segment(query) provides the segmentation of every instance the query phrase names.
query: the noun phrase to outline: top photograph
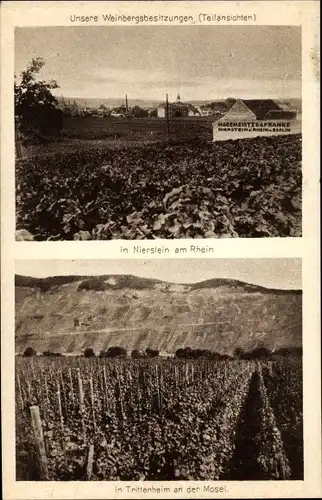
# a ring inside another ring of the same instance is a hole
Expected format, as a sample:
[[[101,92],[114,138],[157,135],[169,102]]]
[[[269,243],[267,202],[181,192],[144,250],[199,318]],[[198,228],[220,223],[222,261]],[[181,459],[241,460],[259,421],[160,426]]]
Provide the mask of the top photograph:
[[[14,93],[15,145],[16,241],[55,241],[175,239],[302,237],[302,98],[301,26],[113,26],[31,27],[15,29]]]

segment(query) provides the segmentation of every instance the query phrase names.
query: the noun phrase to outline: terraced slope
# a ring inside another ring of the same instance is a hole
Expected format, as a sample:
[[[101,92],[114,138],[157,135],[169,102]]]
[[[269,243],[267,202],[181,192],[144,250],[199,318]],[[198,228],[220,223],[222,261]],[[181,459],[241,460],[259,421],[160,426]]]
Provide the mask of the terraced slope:
[[[231,355],[236,347],[251,349],[259,345],[274,349],[282,347],[297,347],[302,345],[302,315],[301,308],[302,296],[300,291],[272,290],[234,280],[212,280],[190,285],[181,285],[131,276],[110,275],[95,277],[83,277],[77,276],[47,278],[43,280],[16,276],[16,353],[22,353],[28,345],[40,352],[47,350],[73,354],[81,353],[86,347],[92,347],[96,352],[114,345],[124,346],[128,350],[150,347],[171,353],[181,347],[204,348]]]

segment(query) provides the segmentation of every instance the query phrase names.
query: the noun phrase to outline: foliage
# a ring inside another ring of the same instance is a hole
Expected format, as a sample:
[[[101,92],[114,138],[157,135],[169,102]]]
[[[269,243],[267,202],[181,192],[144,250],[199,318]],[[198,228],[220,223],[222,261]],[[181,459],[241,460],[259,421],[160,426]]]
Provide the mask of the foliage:
[[[207,349],[193,349],[189,347],[185,347],[187,348],[181,348],[177,349],[175,355],[177,358],[188,359],[209,359],[218,360],[229,359],[229,356],[214,352]]]
[[[14,87],[15,109],[15,116],[19,131],[25,136],[39,139],[45,136],[50,136],[57,134],[62,128],[63,123],[62,118],[62,112],[56,108],[58,102],[51,91],[58,88],[57,82],[53,80],[48,82],[44,81],[37,81],[36,76],[41,70],[45,64],[44,58],[34,58],[21,75],[20,84],[15,78]]]
[[[155,358],[159,356],[159,351],[157,349],[147,348],[145,351],[146,357],[149,358]]]
[[[280,431],[277,426],[276,419],[268,398],[265,384],[262,375],[262,371],[259,369],[258,380],[259,378],[260,404],[260,414],[258,418],[261,424],[259,435],[257,436],[258,456],[258,461],[260,464],[264,474],[263,479],[269,478],[276,479],[291,479],[292,471],[284,449],[284,445]]]
[[[301,236],[301,139],[297,136],[280,137],[247,139],[212,144],[196,142],[168,145],[156,145],[119,150],[99,149],[77,150],[41,156],[37,155],[18,161],[16,165],[16,190],[17,228],[27,229],[38,240],[85,240],[241,237]]]
[[[134,359],[141,359],[145,357],[143,352],[142,352],[137,349],[133,349],[135,350],[132,350],[131,354],[131,358]]]
[[[285,357],[294,356],[302,357],[303,355],[303,351],[302,347],[283,347],[285,348],[281,348],[274,351],[274,356],[281,356]]]
[[[105,283],[104,281],[97,277],[93,277],[93,278],[83,280],[80,284],[78,288],[78,290],[88,290],[103,291],[107,289],[108,289],[108,287]]]
[[[38,358],[34,360],[16,359],[16,407],[17,477],[36,481],[37,467],[22,468],[27,456],[30,464],[35,450],[29,410],[31,403],[39,406],[44,433],[50,480],[85,480],[89,444],[94,444],[94,461],[91,480],[214,480],[245,479],[303,479],[303,475],[293,475],[297,464],[303,462],[303,450],[295,436],[301,436],[302,402],[301,360],[297,358],[275,362],[192,360],[123,360],[57,358],[53,359]],[[292,462],[286,455],[291,452],[290,444],[295,441],[298,445],[296,456]],[[79,376],[82,380],[83,408],[80,401]]]
[[[243,353],[240,357],[242,358],[240,359],[263,359],[271,357],[272,353],[270,350],[264,347],[257,347],[248,352]]]
[[[301,362],[296,362],[293,360],[302,359],[296,354],[281,361],[275,361],[271,364],[264,364],[262,370],[262,375],[265,386],[267,389],[267,397],[276,418],[276,424],[280,430],[282,439],[287,457],[291,466],[292,474],[291,479],[299,479],[303,478],[303,399],[302,390],[298,389],[302,387],[303,375]]]
[[[134,106],[132,109],[132,115],[136,118],[140,118],[149,116],[148,115],[148,111],[138,106]]]
[[[26,357],[31,357],[37,355],[37,353],[33,348],[29,347],[27,347],[24,352],[23,356]]]
[[[122,358],[127,356],[127,352],[125,348],[117,346],[113,346],[115,347],[109,347],[107,351],[106,352],[102,351],[101,353],[101,357],[114,358]]]
[[[93,349],[91,348],[86,348],[84,351],[84,357],[86,358],[95,357],[95,353]]]
[[[237,358],[242,358],[244,354],[245,354],[244,349],[243,349],[240,347],[236,347],[234,351],[234,356]]]

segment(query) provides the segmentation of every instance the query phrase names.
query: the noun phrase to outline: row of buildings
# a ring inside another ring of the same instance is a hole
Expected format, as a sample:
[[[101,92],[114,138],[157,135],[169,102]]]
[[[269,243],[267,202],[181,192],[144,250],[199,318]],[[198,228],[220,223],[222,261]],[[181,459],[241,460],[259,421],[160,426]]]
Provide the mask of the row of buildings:
[[[216,113],[213,106],[204,104],[205,105],[197,106],[186,102],[182,102],[179,93],[176,100],[176,101],[172,103],[162,103],[158,106],[157,111],[157,116],[161,118],[165,118],[168,112],[169,118],[175,117],[179,117],[210,116]]]
[[[165,120],[168,115],[169,119],[184,117],[212,117],[212,124],[214,140],[224,140],[228,138],[251,137],[249,136],[301,133],[301,120],[298,116],[298,110],[293,108],[289,101],[276,101],[269,99],[234,99],[230,98],[224,101],[216,101],[198,106],[188,102],[183,102],[178,94],[176,101],[167,103],[162,103],[155,107],[148,109],[144,109],[138,106],[129,107],[126,95],[125,104],[110,109],[101,104],[98,109],[77,105],[75,101],[67,105],[63,100],[60,104],[64,114],[83,116],[109,116],[117,118],[129,118],[133,117],[140,118],[154,116]]]
[[[192,104],[188,102],[183,102],[178,94],[176,101],[169,103],[160,103],[157,107],[153,106],[149,107],[129,106],[126,95],[124,104],[116,107],[109,108],[102,104],[96,108],[88,106],[85,101],[84,105],[77,104],[75,100],[71,101],[66,101],[63,97],[59,101],[59,107],[65,115],[74,116],[99,116],[103,117],[108,116],[123,118],[134,116],[137,117],[153,117],[165,118],[168,112],[169,118],[178,117],[199,117],[210,116],[227,111],[227,103],[224,101],[218,101],[211,103],[198,106]]]
[[[178,94],[176,102],[167,104],[166,103],[160,104],[157,109],[157,116],[161,118],[165,118],[168,112],[169,117],[209,116],[220,115],[217,117],[225,117],[234,116],[235,119],[252,120],[273,120],[280,119],[289,120],[296,119],[297,115],[297,110],[291,109],[287,106],[278,104],[272,99],[234,99],[230,98],[224,101],[217,101],[199,106],[195,106],[188,103],[183,103]]]

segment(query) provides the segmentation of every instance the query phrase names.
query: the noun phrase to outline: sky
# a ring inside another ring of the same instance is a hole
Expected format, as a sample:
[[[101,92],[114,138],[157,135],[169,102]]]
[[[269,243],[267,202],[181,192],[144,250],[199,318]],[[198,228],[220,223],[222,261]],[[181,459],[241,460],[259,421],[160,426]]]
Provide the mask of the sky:
[[[142,277],[153,278],[176,283],[192,283],[215,278],[225,278],[238,279],[246,282],[271,288],[290,289],[302,289],[302,279],[301,259],[290,258],[272,259],[263,258],[259,259],[208,259],[159,259],[143,260],[139,259],[109,260],[17,260],[15,274],[37,277],[45,277],[57,275],[84,275],[129,274]]]
[[[66,97],[93,98],[122,98],[125,94],[134,99],[164,100],[166,92],[172,102],[180,92],[182,100],[205,100],[231,97],[250,98],[301,98],[301,28],[296,26],[241,26],[165,26],[57,27],[15,28],[15,75],[19,75],[33,57],[44,57],[46,64],[39,76],[43,79],[55,79],[61,87],[55,93]]]

